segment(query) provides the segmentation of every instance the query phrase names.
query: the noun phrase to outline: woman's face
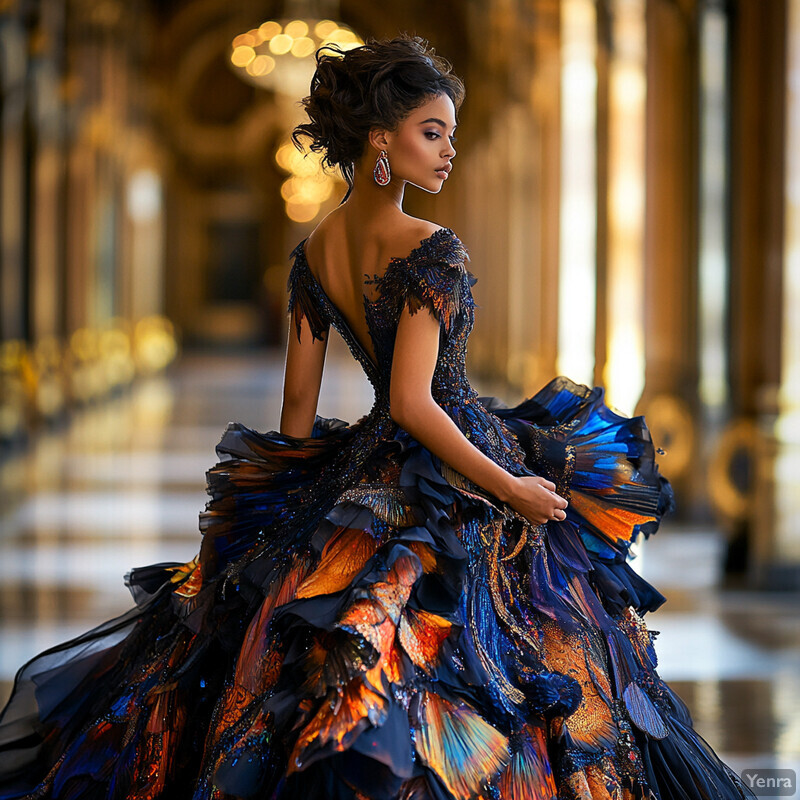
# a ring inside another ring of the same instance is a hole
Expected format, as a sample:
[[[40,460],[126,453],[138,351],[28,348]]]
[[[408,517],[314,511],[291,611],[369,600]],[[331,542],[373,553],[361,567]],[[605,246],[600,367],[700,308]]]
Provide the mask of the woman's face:
[[[396,132],[385,132],[386,149],[393,181],[406,181],[428,192],[438,193],[447,179],[452,160],[456,153],[454,146],[456,122],[454,103],[446,93],[437,96],[414,110],[400,125]],[[380,151],[381,144],[372,142]]]

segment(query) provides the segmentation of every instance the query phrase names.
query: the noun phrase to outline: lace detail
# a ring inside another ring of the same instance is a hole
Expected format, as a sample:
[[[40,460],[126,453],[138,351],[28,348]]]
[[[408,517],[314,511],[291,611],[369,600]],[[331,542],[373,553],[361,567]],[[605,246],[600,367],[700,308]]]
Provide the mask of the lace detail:
[[[404,296],[406,305],[413,314],[424,307],[442,324],[446,332],[450,332],[455,318],[465,304],[472,306],[472,298],[469,289],[477,280],[466,270],[465,263],[469,258],[468,252],[453,231],[448,228],[441,228],[425,240],[405,258],[392,260],[382,276],[374,275],[364,283],[376,287],[378,297],[371,299],[372,303],[389,302]]]

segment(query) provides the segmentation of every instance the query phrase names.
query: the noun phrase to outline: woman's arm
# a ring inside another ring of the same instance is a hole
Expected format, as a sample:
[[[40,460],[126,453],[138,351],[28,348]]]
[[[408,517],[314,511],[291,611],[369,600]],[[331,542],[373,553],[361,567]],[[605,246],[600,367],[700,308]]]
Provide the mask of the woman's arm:
[[[280,423],[280,432],[294,437],[305,438],[310,437],[315,419],[324,366],[328,337],[327,331],[323,336],[322,340],[313,338],[307,319],[304,315],[300,320],[300,332],[299,339],[296,319],[297,309],[290,320],[283,386],[283,398]]]
[[[391,415],[395,422],[428,449],[467,478],[513,508],[535,525],[554,519],[563,520],[566,516],[567,501],[554,492],[555,484],[539,476],[514,476],[485,455],[466,438],[458,427],[432,397],[431,383],[438,356],[439,342],[439,321],[423,310],[412,315],[406,307],[402,313],[398,326],[393,358],[390,392]]]

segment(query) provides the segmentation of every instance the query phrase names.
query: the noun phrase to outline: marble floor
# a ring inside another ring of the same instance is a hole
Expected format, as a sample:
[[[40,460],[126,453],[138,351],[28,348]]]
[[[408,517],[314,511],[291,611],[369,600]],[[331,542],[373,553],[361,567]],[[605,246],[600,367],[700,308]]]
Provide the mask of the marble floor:
[[[204,472],[216,462],[214,449],[228,421],[237,420],[260,431],[277,428],[283,355],[275,350],[245,355],[184,354],[165,375],[140,381],[129,394],[78,414],[66,429],[41,435],[29,450],[0,461],[0,700],[5,701],[17,666],[34,654],[128,608],[131,602],[121,578],[130,567],[162,561],[187,561],[195,555],[199,541],[197,514],[205,505]],[[719,563],[724,541],[713,529],[687,529],[667,524],[640,549],[633,565],[665,594],[669,601],[646,621],[656,631],[661,674],[689,705],[698,731],[735,770],[772,767],[800,769],[800,597],[719,589]],[[324,381],[320,414],[353,420],[371,407],[371,391],[353,363],[334,347]]]

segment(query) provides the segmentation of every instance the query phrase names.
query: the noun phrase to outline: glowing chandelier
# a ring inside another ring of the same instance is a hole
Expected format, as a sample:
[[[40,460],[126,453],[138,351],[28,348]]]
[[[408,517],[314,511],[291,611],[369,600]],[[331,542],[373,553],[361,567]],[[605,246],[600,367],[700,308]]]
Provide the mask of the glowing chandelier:
[[[335,44],[344,51],[364,44],[359,36],[348,26],[337,20],[338,3],[325,3],[325,11],[334,12],[324,16],[318,2],[286,2],[283,18],[266,20],[257,27],[236,36],[230,46],[230,61],[239,76],[249,83],[295,99],[307,95],[316,64],[315,55],[318,48],[327,44]]]
[[[289,140],[289,132],[303,117],[300,100],[308,94],[316,65],[315,52],[324,45],[335,44],[344,52],[365,43],[352,29],[338,20],[338,0],[287,0],[282,18],[266,20],[258,26],[234,37],[230,46],[230,62],[237,75],[248,83],[274,92],[276,101],[281,107],[281,117],[288,131],[274,156],[277,165],[286,174],[280,187],[287,217],[296,222],[310,222],[319,215],[324,204],[343,182],[336,174],[322,169],[321,154],[310,152],[301,154]]]

